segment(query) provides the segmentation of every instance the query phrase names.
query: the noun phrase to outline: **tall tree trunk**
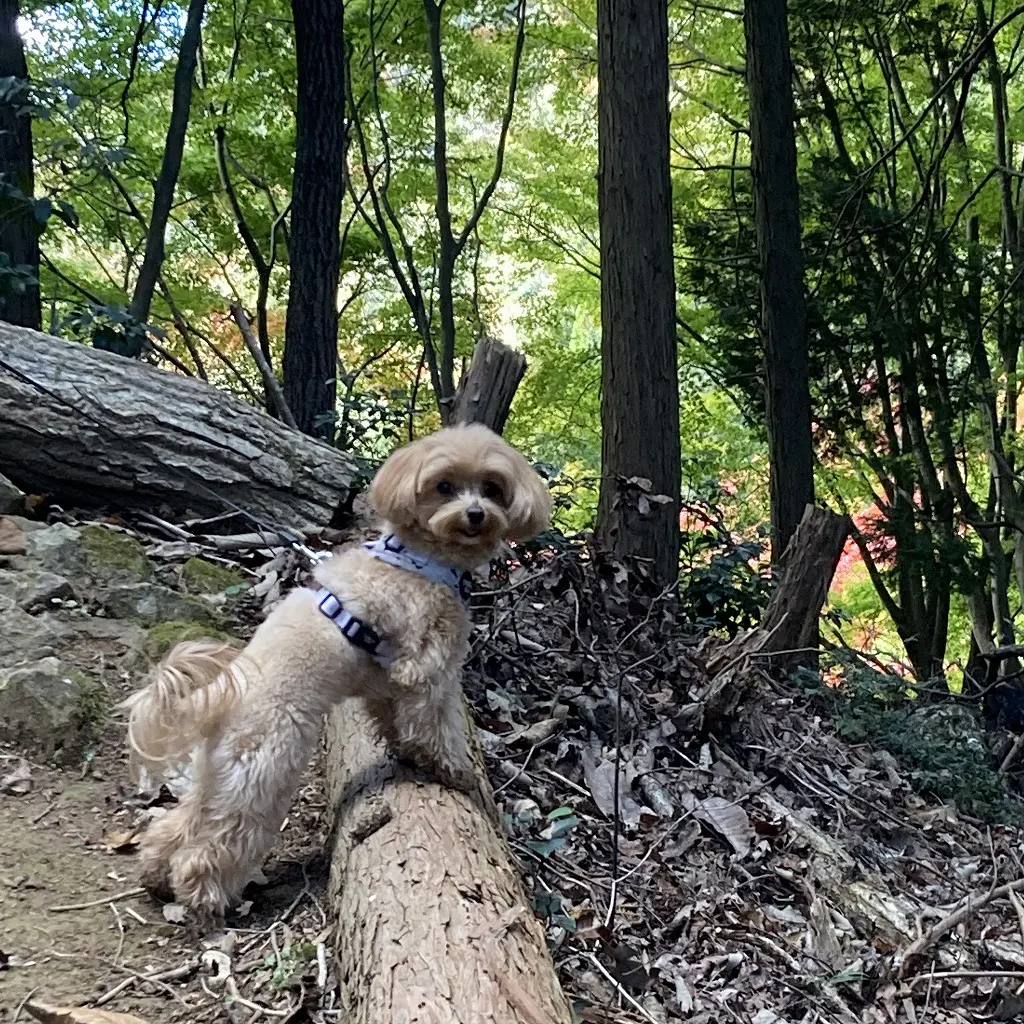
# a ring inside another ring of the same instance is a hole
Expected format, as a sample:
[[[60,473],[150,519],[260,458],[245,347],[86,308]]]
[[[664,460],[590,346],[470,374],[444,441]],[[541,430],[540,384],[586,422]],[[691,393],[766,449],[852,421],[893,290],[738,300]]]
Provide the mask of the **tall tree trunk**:
[[[291,269],[283,365],[285,397],[300,429],[310,435],[331,439],[334,433],[333,417],[336,399],[337,321],[341,205],[344,176],[344,48],[342,0],[292,0],[297,62],[296,152],[293,178],[290,251]]]
[[[814,493],[809,367],[794,124],[794,114],[786,0],[745,0],[744,13],[747,48],[746,76],[750,99],[750,126],[756,236],[761,279],[762,330],[765,348],[766,398],[770,456],[770,483],[773,561],[779,560]]]
[[[130,312],[140,323],[148,320],[153,297],[163,265],[165,253],[165,236],[181,165],[189,117],[200,35],[206,0],[190,0],[185,27],[180,43],[173,90],[172,109],[161,169],[154,190],[153,210],[149,225],[144,256],[130,306]]]
[[[431,80],[434,120],[434,156],[436,191],[435,212],[438,228],[438,254],[439,376],[442,392],[436,395],[442,422],[451,422],[455,392],[454,369],[456,336],[454,310],[454,273],[457,254],[451,219],[448,173],[446,111],[446,82],[444,74],[441,40],[441,5],[433,0],[424,0],[428,32],[428,45],[431,63]]]
[[[603,389],[602,394],[603,465],[598,516],[598,541],[615,555],[649,558],[655,578],[668,585],[678,574],[680,471],[679,409],[669,144],[667,0],[635,0],[634,4],[598,0],[599,146],[598,194],[600,231]],[[652,501],[635,479],[650,480]]]
[[[6,255],[11,265],[27,268],[36,280],[20,291],[0,286],[0,318],[20,326],[39,329],[41,322],[40,293],[38,283],[39,268],[38,225],[30,205],[4,203],[5,208],[0,215],[0,252]],[[27,115],[19,116],[13,103],[0,103],[0,174],[3,182],[14,186],[31,201],[34,191],[33,156],[31,118]],[[0,79],[9,77],[25,81],[28,77],[23,45],[17,26],[19,7],[17,0],[0,0]]]

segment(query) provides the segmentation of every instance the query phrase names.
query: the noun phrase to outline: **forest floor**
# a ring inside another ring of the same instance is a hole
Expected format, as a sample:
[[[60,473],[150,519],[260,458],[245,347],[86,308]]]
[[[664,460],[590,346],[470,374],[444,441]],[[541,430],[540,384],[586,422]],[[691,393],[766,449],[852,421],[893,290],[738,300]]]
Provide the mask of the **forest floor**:
[[[656,595],[638,601],[636,581],[614,567],[595,567],[581,548],[539,550],[494,578],[476,608],[477,628],[466,683],[492,779],[537,914],[544,919],[559,975],[581,1019],[590,1022],[738,1021],[742,1024],[1011,1021],[1024,1015],[1024,866],[1019,828],[983,822],[914,789],[912,773],[886,750],[842,741],[818,697],[766,676],[755,662],[738,665],[748,696],[730,720],[696,726],[716,646],[687,634]],[[26,1001],[131,1014],[146,1022],[293,1020],[341,1021],[324,857],[330,820],[319,763],[313,763],[272,856],[224,931],[200,942],[189,938],[176,912],[135,891],[134,842],[174,793],[136,793],[126,773],[123,726],[112,705],[141,683],[148,667],[174,640],[201,634],[247,636],[264,610],[303,575],[292,551],[227,555],[227,546],[137,521],[54,525],[0,518],[0,955],[0,1022],[29,1019]],[[101,1024],[83,1009],[60,1024]]]

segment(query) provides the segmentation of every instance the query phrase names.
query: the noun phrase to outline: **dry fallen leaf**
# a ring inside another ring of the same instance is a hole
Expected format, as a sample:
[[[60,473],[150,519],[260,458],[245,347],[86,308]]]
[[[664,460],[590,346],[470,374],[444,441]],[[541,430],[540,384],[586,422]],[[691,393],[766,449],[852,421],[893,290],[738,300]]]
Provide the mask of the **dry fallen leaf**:
[[[805,948],[810,955],[834,971],[840,970],[844,963],[844,957],[838,935],[832,921],[828,907],[819,896],[814,896],[810,906],[810,917],[805,942]]]
[[[164,918],[168,923],[179,924],[185,920],[185,909],[182,905],[175,903],[169,903],[162,906],[162,914]]]
[[[0,780],[0,793],[16,796],[24,795],[30,792],[33,787],[30,764],[22,758],[17,768]]]
[[[614,817],[615,809],[615,795],[614,791],[616,770],[614,762],[609,760],[599,761],[589,747],[583,749],[582,754],[585,781],[597,807],[608,818]],[[624,824],[635,827],[639,823],[643,808],[632,797],[625,769],[623,766],[619,773],[619,817]]]
[[[105,845],[108,852],[127,853],[134,850],[145,827],[126,830],[107,833],[105,840]]]
[[[755,834],[746,811],[737,804],[720,797],[710,797],[702,801],[695,812],[695,816],[721,834],[730,844],[738,855],[744,856],[748,854]]]
[[[55,1007],[31,1000],[23,1007],[33,1017],[44,1024],[148,1024],[145,1020],[134,1015],[88,1008]]]

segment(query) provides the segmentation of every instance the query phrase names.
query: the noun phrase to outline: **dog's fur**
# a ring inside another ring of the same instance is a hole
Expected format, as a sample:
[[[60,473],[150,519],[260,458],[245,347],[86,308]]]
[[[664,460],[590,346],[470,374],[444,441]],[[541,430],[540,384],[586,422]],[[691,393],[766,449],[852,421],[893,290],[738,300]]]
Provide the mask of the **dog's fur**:
[[[392,751],[429,770],[450,786],[472,788],[474,771],[462,715],[461,669],[468,649],[469,620],[462,602],[445,586],[380,561],[360,547],[324,559],[313,573],[351,612],[391,642],[395,657],[388,671],[348,641],[318,608],[315,590],[294,590],[263,622],[243,652],[209,641],[179,644],[158,667],[148,687],[128,698],[131,760],[134,768],[158,773],[170,763],[192,760],[194,783],[179,804],[151,825],[141,841],[142,881],[149,890],[171,892],[201,920],[219,918],[246,885],[272,845],[318,737],[324,714],[342,697],[361,697]],[[475,425],[444,429],[398,450],[380,469],[371,487],[370,502],[406,547],[464,571],[487,562],[505,539],[528,539],[544,529],[552,512],[549,491],[524,458],[486,427]]]

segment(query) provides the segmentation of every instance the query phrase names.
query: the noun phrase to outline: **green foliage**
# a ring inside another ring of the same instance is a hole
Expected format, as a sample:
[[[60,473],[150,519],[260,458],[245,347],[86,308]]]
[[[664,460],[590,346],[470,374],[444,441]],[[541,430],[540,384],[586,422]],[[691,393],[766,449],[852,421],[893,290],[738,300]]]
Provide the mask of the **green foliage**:
[[[90,305],[73,311],[64,318],[62,325],[68,336],[76,340],[91,343],[95,348],[116,353],[129,358],[139,358],[146,347],[148,331],[160,333],[158,328],[138,322],[125,307]]]
[[[911,785],[919,792],[952,802],[967,813],[995,821],[1020,822],[1021,806],[1009,797],[989,753],[976,709],[949,696],[930,703],[909,689],[906,680],[869,669],[855,656],[834,652],[836,672],[828,686],[819,674],[803,668],[794,673],[793,682],[823,701],[835,721],[839,737],[852,744],[866,743],[885,749],[898,759]]]
[[[684,514],[692,527],[682,531],[682,571],[679,590],[680,614],[687,621],[701,629],[722,630],[731,638],[741,630],[753,627],[759,621],[771,595],[772,581],[767,568],[761,561],[765,547],[760,539],[743,540],[734,536],[726,526],[719,502],[724,493],[712,483],[707,488],[712,496],[708,499],[691,499],[686,503]],[[757,533],[762,537],[766,531],[762,527]]]

